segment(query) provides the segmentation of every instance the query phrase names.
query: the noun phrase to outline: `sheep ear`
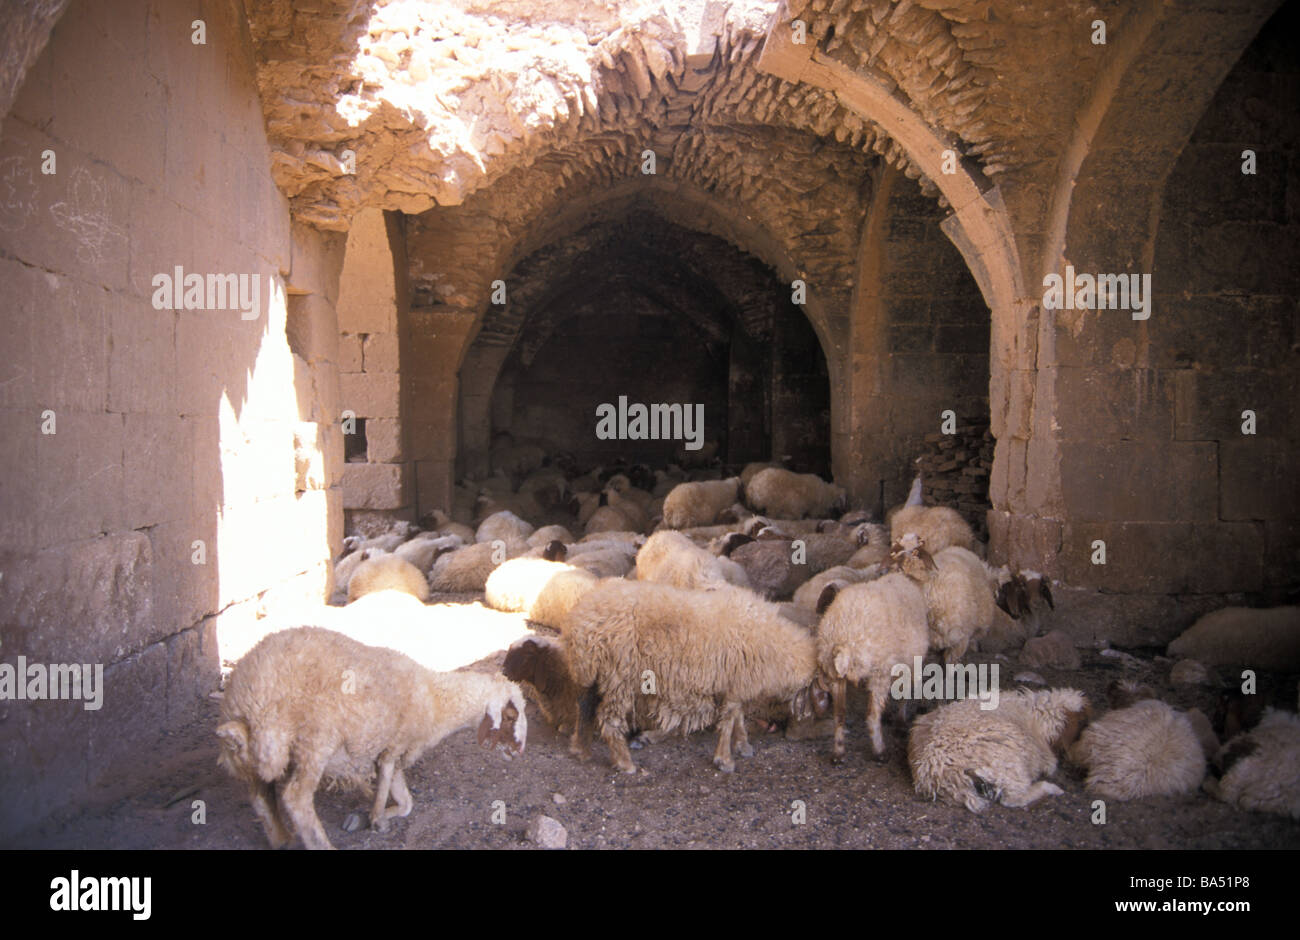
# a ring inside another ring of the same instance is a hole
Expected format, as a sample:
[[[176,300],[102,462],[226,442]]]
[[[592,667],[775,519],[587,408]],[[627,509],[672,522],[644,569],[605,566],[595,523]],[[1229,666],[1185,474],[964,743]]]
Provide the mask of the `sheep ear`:
[[[1039,593],[1047,602],[1050,609],[1055,610],[1054,601],[1050,587],[1049,580],[1046,576],[1039,579]]]
[[[828,607],[832,604],[840,589],[839,583],[832,582],[826,585],[819,596],[816,605],[816,612],[819,616],[823,614]]]
[[[836,647],[833,652],[833,665],[836,673],[842,676],[846,673],[850,664],[850,657],[849,652],[842,647]]]
[[[1018,604],[1015,603],[1011,590],[1010,590],[1012,582],[1009,581],[999,586],[996,597],[996,602],[997,606],[1009,615],[1012,619],[1019,620],[1021,613]]]
[[[477,741],[480,746],[491,747],[491,742],[492,732],[495,730],[490,715],[485,713],[477,729]]]
[[[931,570],[937,570],[937,566],[931,554],[923,547],[917,550],[918,556],[924,565]]]

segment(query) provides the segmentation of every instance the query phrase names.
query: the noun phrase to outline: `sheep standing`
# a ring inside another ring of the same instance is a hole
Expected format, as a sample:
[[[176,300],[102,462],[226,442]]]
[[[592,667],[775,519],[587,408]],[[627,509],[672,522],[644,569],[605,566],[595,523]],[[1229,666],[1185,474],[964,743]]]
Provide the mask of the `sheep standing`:
[[[963,657],[971,641],[989,628],[993,620],[995,600],[983,562],[969,550],[952,546],[931,556],[921,538],[909,533],[891,551],[891,563],[922,587],[928,611],[930,647],[943,651],[945,664],[955,663]]]
[[[636,772],[625,738],[647,675],[653,678],[655,691],[648,704],[654,728],[663,733],[696,731],[716,721],[719,732],[714,762],[723,772],[733,772],[732,739],[743,756],[751,756],[742,711],[745,703],[787,700],[796,716],[806,715],[815,700],[811,689],[816,667],[814,642],[806,631],[782,617],[777,609],[743,588],[726,587],[704,592],[687,591],[652,583],[613,580],[600,583],[577,602],[565,626],[565,646],[573,679],[582,687],[596,686],[600,698],[595,717],[618,770]]]
[[[663,509],[663,524],[666,528],[679,529],[713,525],[721,513],[742,497],[742,488],[738,476],[715,481],[694,481],[680,484],[673,488],[665,499]]]
[[[1000,696],[997,707],[986,711],[978,698],[954,702],[917,718],[910,732],[908,754],[916,792],[931,799],[943,796],[978,814],[993,801],[1009,807],[1025,807],[1045,796],[1062,794],[1062,788],[1040,778],[1056,772],[1058,755],[1071,745],[1088,719],[1087,698],[1076,689],[1060,688],[1034,691],[1022,690]]]
[[[845,753],[846,683],[866,682],[868,693],[867,721],[874,754],[880,758],[885,751],[881,722],[895,665],[901,664],[911,669],[916,658],[924,656],[929,645],[925,598],[920,588],[903,574],[891,573],[867,583],[852,584],[838,591],[829,585],[818,605],[824,611],[817,629],[816,644],[818,665],[830,682],[835,722],[833,761],[841,761]]]
[[[1088,769],[1087,790],[1109,799],[1126,800],[1149,796],[1183,794],[1196,790],[1205,774],[1205,756],[1194,728],[1186,715],[1155,699],[1147,699],[1108,713],[1087,727],[1069,752],[1070,759]]]
[[[368,594],[386,590],[397,590],[411,595],[423,602],[428,602],[430,591],[426,575],[411,563],[393,553],[365,559],[356,569],[349,581],[347,598],[350,603]]]
[[[1300,821],[1300,715],[1270,708],[1254,729],[1227,742],[1217,755],[1217,762],[1223,771],[1222,779],[1206,787],[1218,799],[1244,810],[1276,813]]]
[[[844,504],[846,497],[844,488],[825,481],[814,474],[797,474],[781,468],[767,468],[755,474],[745,489],[746,501],[752,508],[778,518],[799,520],[808,516],[826,517]]]
[[[524,750],[527,727],[524,700],[518,686],[499,677],[475,673],[434,673],[394,650],[363,645],[341,634],[311,626],[278,632],[264,638],[236,665],[225,688],[217,733],[222,746],[219,762],[231,775],[248,783],[252,804],[274,849],[286,845],[290,838],[281,807],[310,850],[333,848],[314,809],[314,794],[323,776],[364,790],[378,773],[371,818],[372,825],[383,832],[390,817],[409,815],[413,804],[403,771],[454,731],[477,725],[479,742]],[[388,809],[390,791],[398,805]],[[284,784],[277,798],[276,784]]]

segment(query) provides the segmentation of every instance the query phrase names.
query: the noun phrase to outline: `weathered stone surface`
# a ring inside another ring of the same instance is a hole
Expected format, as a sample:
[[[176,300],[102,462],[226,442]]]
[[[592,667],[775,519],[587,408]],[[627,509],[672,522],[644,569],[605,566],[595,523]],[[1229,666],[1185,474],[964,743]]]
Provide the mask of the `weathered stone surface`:
[[[348,509],[398,509],[406,504],[403,482],[403,467],[396,464],[350,463],[345,465],[342,476],[343,506]]]
[[[341,403],[344,409],[354,411],[358,417],[373,418],[377,417],[396,418],[399,414],[399,378],[396,374],[382,373],[342,373],[340,377]]]
[[[399,371],[398,346],[398,336],[394,333],[373,333],[366,336],[364,344],[364,371],[368,373],[381,372],[395,373]]]
[[[70,543],[32,555],[6,554],[0,568],[0,623],[4,624],[3,650],[8,654],[55,662],[116,662],[152,639],[152,550],[147,536],[133,532]]]

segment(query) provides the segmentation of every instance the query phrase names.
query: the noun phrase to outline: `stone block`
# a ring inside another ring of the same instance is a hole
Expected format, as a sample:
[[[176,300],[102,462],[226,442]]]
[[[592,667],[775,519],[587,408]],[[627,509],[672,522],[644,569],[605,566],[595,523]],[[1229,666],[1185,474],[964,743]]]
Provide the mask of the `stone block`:
[[[367,421],[366,429],[368,450],[368,461],[372,463],[396,463],[404,460],[400,424],[397,420],[374,418]]]
[[[1057,370],[1056,387],[1057,408],[1053,416],[1064,440],[1116,439],[1128,441],[1143,440],[1166,443],[1173,435],[1173,383],[1167,374],[1155,370],[1067,368]]]
[[[340,373],[359,373],[363,371],[362,337],[355,334],[343,334],[339,336],[338,347],[338,369]]]
[[[32,659],[56,662],[114,662],[144,645],[152,627],[152,551],[148,538],[142,533],[129,532],[74,542],[32,554],[5,553],[0,559],[0,621],[4,626],[3,647],[6,656],[22,654]]]
[[[12,409],[0,409],[0,434],[7,445],[0,450],[0,478],[3,482],[3,496],[0,500],[0,530],[4,531],[3,547],[16,552],[35,551],[39,546],[39,515],[32,511],[39,501],[42,484],[37,469],[37,448],[40,438],[40,413],[33,408]]]
[[[106,166],[22,124],[9,122],[0,141],[0,164],[11,167],[6,184],[10,191],[0,223],[0,250],[46,270],[75,275],[100,286],[122,290],[127,282],[130,182]],[[40,154],[50,148],[57,154],[57,173],[48,175],[40,173]]]
[[[36,503],[29,509],[37,514],[39,539],[42,546],[50,546],[123,528],[123,416],[115,414],[89,414],[56,410],[57,432],[50,435],[38,434],[36,442],[36,472],[39,483]]]
[[[1066,525],[1062,550],[1066,582],[1074,586],[1101,589],[1111,593],[1196,594],[1258,591],[1262,585],[1264,544],[1260,526],[1252,523],[1074,523]],[[1095,540],[1105,541],[1106,565],[1095,565],[1091,562]]]
[[[1277,373],[1260,370],[1221,372],[1199,372],[1191,370],[1178,370],[1175,374],[1175,420],[1176,438],[1180,440],[1238,440],[1242,438],[1243,411],[1248,409],[1256,412],[1256,438],[1285,436],[1289,431],[1296,406],[1286,393],[1288,388],[1279,382]]]
[[[1295,484],[1300,471],[1295,446],[1287,441],[1250,436],[1240,436],[1235,440],[1225,440],[1219,446],[1220,519],[1229,520],[1253,520],[1294,521],[1300,518],[1300,491]]]
[[[1174,596],[1163,594],[1111,594],[1089,589],[1054,585],[1053,592],[1057,607],[1050,615],[1051,628],[1069,635],[1077,646],[1099,648],[1111,645],[1118,647],[1163,647],[1187,628],[1202,614],[1228,604],[1240,602],[1240,595],[1211,594]]]
[[[1217,518],[1217,447],[1212,443],[1190,443],[1174,444],[1155,442],[1078,441],[1060,444],[1061,488],[1069,516],[1074,522],[1121,521],[1209,521]]]
[[[176,416],[129,414],[124,416],[123,447],[123,518],[126,528],[139,529],[165,522],[188,518],[192,507],[192,474],[193,446],[188,437],[194,424]]]
[[[344,465],[342,476],[343,504],[346,509],[374,509],[378,510],[399,509],[407,503],[403,485],[403,466],[395,464],[350,463]]]
[[[342,373],[340,377],[340,393],[342,408],[354,411],[358,417],[373,418],[398,418],[399,411],[400,380],[396,374]]]
[[[107,316],[113,348],[107,359],[107,409],[111,411],[159,416],[174,414],[176,410],[175,315],[169,310],[156,310],[147,302],[129,296],[113,295],[107,299]]]
[[[152,549],[153,569],[153,611],[156,629],[152,638],[162,637],[189,628],[219,608],[218,590],[220,571],[219,546],[216,517],[197,514],[194,518],[155,526],[148,533]],[[201,548],[195,545],[196,540],[202,542]]]
[[[399,371],[399,348],[398,337],[396,333],[367,334],[364,343],[364,371],[368,373],[395,373]]]

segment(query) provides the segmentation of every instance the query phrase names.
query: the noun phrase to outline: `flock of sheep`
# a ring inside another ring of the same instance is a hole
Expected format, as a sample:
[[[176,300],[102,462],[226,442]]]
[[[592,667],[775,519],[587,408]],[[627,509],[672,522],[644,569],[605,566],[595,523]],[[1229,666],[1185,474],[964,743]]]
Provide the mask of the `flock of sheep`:
[[[482,592],[489,607],[518,612],[559,635],[529,635],[508,649],[501,675],[431,672],[398,652],[310,626],[269,635],[237,664],[222,695],[221,764],[248,784],[252,803],[273,847],[290,841],[290,821],[309,848],[330,848],[311,799],[323,777],[374,789],[373,827],[412,810],[403,770],[450,733],[477,726],[480,744],[523,752],[527,728],[522,685],[549,724],[569,732],[570,753],[587,761],[597,731],[618,771],[636,772],[631,747],[715,727],[715,766],[732,773],[736,755],[753,756],[745,719],[804,728],[829,714],[833,728],[832,761],[846,754],[846,696],[850,682],[866,687],[869,743],[878,759],[887,753],[881,724],[896,671],[934,653],[953,671],[969,650],[1011,649],[1031,637],[1053,598],[1046,578],[987,565],[966,521],[950,508],[922,506],[919,478],[908,499],[879,522],[847,506],[843,488],[774,464],[750,464],[737,476],[628,466],[579,474],[538,459],[504,461],[501,471],[477,487],[459,487],[451,516],[440,512],[372,538],[350,537],[335,570],[337,603],[398,590],[427,602],[433,593]],[[1234,736],[1222,747],[1202,713],[1176,711],[1145,688],[1117,683],[1111,690],[1111,710],[1095,720],[1087,696],[1072,688],[1023,689],[1001,695],[994,709],[973,698],[944,703],[911,721],[907,755],[917,793],[982,811],[991,801],[1018,808],[1063,791],[1049,780],[1062,756],[1086,768],[1089,792],[1119,801],[1205,789],[1239,808],[1300,817],[1300,717],[1279,709],[1251,716],[1254,701],[1231,706]],[[1275,661],[1295,654],[1294,614],[1240,609],[1200,645],[1254,643]],[[902,699],[903,722],[915,703]]]

